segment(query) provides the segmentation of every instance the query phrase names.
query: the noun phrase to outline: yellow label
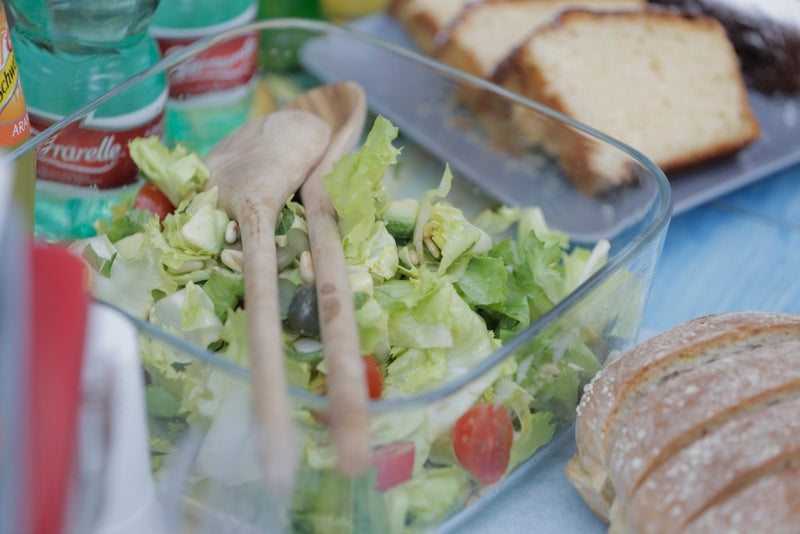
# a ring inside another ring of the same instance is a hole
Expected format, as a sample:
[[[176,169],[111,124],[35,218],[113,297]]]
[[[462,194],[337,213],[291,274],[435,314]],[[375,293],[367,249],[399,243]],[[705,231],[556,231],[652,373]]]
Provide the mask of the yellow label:
[[[30,123],[24,98],[19,81],[19,72],[12,47],[7,20],[4,11],[0,11],[0,72],[0,145],[6,146],[20,142],[28,138],[30,131]]]

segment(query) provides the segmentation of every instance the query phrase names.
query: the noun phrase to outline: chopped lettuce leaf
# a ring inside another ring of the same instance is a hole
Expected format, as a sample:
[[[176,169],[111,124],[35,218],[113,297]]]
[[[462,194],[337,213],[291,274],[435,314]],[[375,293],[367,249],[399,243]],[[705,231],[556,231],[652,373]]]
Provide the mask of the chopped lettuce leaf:
[[[229,310],[235,309],[242,300],[244,295],[244,281],[241,273],[233,273],[223,270],[210,271],[207,281],[203,285],[203,289],[214,304],[214,310],[220,320],[225,321]]]
[[[503,261],[498,258],[483,256],[474,256],[469,261],[464,274],[458,279],[456,286],[467,302],[473,306],[488,306],[494,304],[501,304],[506,300],[508,292],[507,284],[508,278],[508,272]]]
[[[178,206],[182,201],[190,195],[200,191],[205,185],[209,177],[209,172],[202,160],[197,154],[188,150],[185,146],[178,144],[171,150],[166,147],[156,135],[145,138],[136,138],[129,143],[129,152],[131,157],[148,180],[152,182],[167,196],[174,206]]]
[[[464,470],[456,467],[441,468],[431,469],[412,479],[389,490],[385,494],[388,502],[389,532],[394,533],[406,532],[410,527],[413,531],[415,524],[422,525],[434,524],[442,519],[451,510],[465,500],[471,490],[468,476]]]
[[[351,265],[366,264],[373,275],[380,280],[392,278],[398,265],[396,244],[381,218],[391,202],[382,179],[388,166],[395,163],[400,150],[391,145],[398,131],[386,118],[378,116],[364,144],[359,151],[345,156],[333,166],[333,171],[324,178],[324,183],[338,216],[338,223],[346,259]]]

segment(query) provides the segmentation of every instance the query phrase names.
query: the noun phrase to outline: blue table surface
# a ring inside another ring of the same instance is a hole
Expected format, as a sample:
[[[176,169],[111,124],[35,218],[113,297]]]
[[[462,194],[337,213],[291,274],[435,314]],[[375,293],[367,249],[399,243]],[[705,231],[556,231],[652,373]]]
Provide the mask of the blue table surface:
[[[740,310],[800,312],[800,165],[794,165],[741,189],[678,215],[672,218],[652,287],[642,326],[642,339],[694,318],[707,314]],[[576,451],[572,433],[566,433],[521,477],[477,513],[469,515],[453,530],[466,533],[503,533],[520,532],[600,534],[606,532],[606,525],[595,518],[568,482],[564,473],[566,463]]]

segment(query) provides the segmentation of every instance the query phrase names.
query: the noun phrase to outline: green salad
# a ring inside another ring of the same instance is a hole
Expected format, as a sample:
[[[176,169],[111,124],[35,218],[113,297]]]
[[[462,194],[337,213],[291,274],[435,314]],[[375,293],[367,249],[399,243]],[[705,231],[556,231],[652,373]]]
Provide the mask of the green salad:
[[[338,214],[338,225],[347,262],[370,393],[373,400],[407,399],[451,383],[528,327],[594,273],[607,259],[609,243],[602,241],[591,249],[572,246],[567,235],[548,228],[540,209],[502,206],[482,211],[470,219],[447,200],[453,177],[445,166],[439,186],[418,198],[391,198],[383,179],[402,151],[394,144],[399,130],[379,115],[359,151],[343,157],[323,180]],[[429,527],[499,480],[550,440],[558,426],[571,422],[581,388],[602,365],[584,337],[554,331],[539,337],[441,402],[396,414],[382,413],[373,420],[374,469],[366,481],[347,481],[334,471],[335,453],[323,417],[297,404],[294,418],[302,428],[298,486],[291,507],[291,528],[299,532],[376,531],[401,532]],[[96,297],[246,368],[248,364],[243,275],[236,224],[217,204],[217,189],[207,187],[208,171],[199,156],[179,145],[170,149],[153,137],[133,140],[129,149],[151,189],[148,197],[118,206],[110,222],[98,223],[98,235],[72,245],[93,268],[92,289]],[[153,469],[158,473],[179,435],[194,427],[209,430],[194,477],[229,487],[252,487],[255,469],[241,467],[221,470],[219,458],[227,456],[224,438],[240,434],[247,409],[234,410],[248,394],[246,382],[189,357],[153,339],[141,337],[142,362],[148,376],[147,396]],[[324,395],[326,384],[311,272],[307,268],[309,248],[303,205],[293,198],[284,206],[276,232],[287,373],[292,386]]]

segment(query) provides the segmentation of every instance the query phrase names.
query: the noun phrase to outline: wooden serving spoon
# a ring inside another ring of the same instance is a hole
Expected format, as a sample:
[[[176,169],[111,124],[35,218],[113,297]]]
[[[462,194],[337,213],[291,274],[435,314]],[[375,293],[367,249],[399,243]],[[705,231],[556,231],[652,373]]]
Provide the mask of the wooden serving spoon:
[[[367,386],[346,262],[336,221],[336,213],[323,183],[323,177],[331,171],[335,162],[354,149],[362,134],[366,117],[366,98],[361,86],[353,82],[344,82],[319,87],[301,95],[283,108],[306,110],[320,117],[329,124],[333,132],[329,147],[322,159],[301,188],[301,196],[306,212],[314,273],[324,357],[328,368],[328,395],[331,407],[330,422],[338,454],[338,470],[351,476],[363,473],[369,465],[370,452],[369,419],[367,408]]]
[[[245,298],[255,417],[258,432],[257,451],[263,464],[267,488],[277,500],[286,501],[293,491],[296,454],[284,360],[282,329],[279,304],[275,231],[280,212],[288,198],[298,189],[325,152],[330,140],[330,126],[312,113],[294,110],[275,112],[247,123],[216,144],[205,159],[210,172],[210,186],[218,186],[220,206],[238,221],[242,243]]]

